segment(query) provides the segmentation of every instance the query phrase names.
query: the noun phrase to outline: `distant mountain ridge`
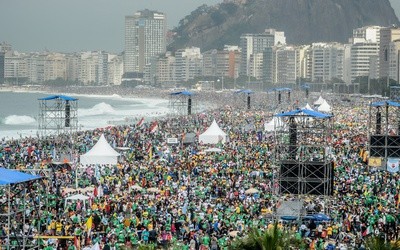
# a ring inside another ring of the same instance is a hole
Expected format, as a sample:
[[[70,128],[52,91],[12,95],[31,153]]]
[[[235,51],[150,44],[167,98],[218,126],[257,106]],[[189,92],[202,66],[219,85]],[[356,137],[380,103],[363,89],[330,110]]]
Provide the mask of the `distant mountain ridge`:
[[[399,20],[390,4],[389,0],[226,0],[222,3],[214,6],[202,5],[180,21],[179,26],[173,30],[176,34],[173,41],[170,45],[171,50],[192,46],[200,47],[204,51],[214,48],[222,48],[224,44],[239,44],[240,35],[244,33],[261,33],[267,28],[274,28],[280,31],[284,31],[287,38],[287,42],[291,44],[308,44],[314,42],[346,42],[351,35],[354,28],[370,25],[388,26],[393,25],[400,25]]]

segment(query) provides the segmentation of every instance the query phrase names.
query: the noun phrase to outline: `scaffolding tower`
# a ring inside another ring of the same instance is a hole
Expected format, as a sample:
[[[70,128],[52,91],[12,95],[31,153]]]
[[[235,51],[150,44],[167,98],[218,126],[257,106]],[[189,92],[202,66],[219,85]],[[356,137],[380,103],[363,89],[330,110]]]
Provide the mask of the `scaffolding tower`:
[[[397,172],[396,168],[399,166],[400,154],[400,103],[398,102],[385,100],[385,101],[374,102],[370,104],[369,111],[369,127],[368,132],[369,136],[368,152],[369,150],[369,160],[368,164],[370,167],[385,168],[389,171],[393,172]],[[391,168],[393,162],[395,165],[395,169]]]
[[[238,107],[244,107],[248,110],[252,109],[251,108],[251,95],[255,93],[251,90],[247,89],[242,89],[244,90],[239,90],[235,92],[234,91],[235,96],[235,100]],[[254,100],[253,101],[254,103]]]
[[[5,249],[31,249],[35,247],[32,232],[24,233],[24,225],[30,225],[33,219],[39,219],[40,203],[36,199],[36,193],[31,191],[39,187],[34,187],[42,177],[40,176],[32,175],[2,168],[0,171],[2,177],[0,181],[0,191],[3,197],[0,202],[0,224],[6,235],[2,235],[1,238],[3,241],[2,246]],[[27,219],[27,213],[28,207],[31,214]]]
[[[276,117],[280,120],[275,125],[275,160],[280,169],[278,176],[279,192],[282,194],[307,195],[321,195],[328,196],[333,194],[333,163],[329,156],[329,139],[333,128],[332,115],[325,114],[310,110],[304,109],[298,109],[296,110],[277,114]]]
[[[78,99],[72,97],[61,95],[53,95],[42,98],[39,98],[39,108],[38,127],[39,133],[42,137],[53,136],[57,136],[61,134],[71,134],[77,131],[78,127]]]
[[[184,90],[186,91],[182,91],[170,93],[169,107],[172,113],[178,115],[190,115],[197,112],[196,102],[195,102],[193,98],[194,94],[191,92]]]

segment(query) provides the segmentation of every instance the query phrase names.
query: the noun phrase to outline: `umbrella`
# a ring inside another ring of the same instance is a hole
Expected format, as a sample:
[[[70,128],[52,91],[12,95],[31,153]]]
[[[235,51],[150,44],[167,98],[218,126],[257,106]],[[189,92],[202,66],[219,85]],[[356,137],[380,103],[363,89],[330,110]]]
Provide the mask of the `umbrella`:
[[[153,193],[158,193],[159,191],[159,189],[157,188],[148,188],[147,191]]]
[[[143,189],[143,188],[136,184],[132,186],[131,185],[131,189],[135,190],[139,190],[139,191]]]
[[[250,188],[244,192],[246,193],[244,194],[254,194],[259,192],[260,191],[254,188]]]

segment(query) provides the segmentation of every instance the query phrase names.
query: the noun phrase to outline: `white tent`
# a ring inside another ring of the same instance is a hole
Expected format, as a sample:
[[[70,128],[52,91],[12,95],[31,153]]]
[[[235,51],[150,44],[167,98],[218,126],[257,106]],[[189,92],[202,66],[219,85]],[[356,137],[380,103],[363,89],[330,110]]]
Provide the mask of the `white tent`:
[[[203,133],[199,136],[199,142],[206,144],[215,144],[220,143],[218,142],[225,143],[226,141],[226,133],[220,129],[220,128],[216,122],[215,120],[214,120],[208,129]]]
[[[120,154],[113,149],[108,143],[105,138],[102,134],[98,142],[86,153],[80,156],[80,163],[83,165],[92,165],[99,164],[112,165],[116,165],[118,159],[117,159]]]
[[[268,132],[276,131],[275,130],[275,128],[279,128],[283,126],[283,124],[279,117],[273,117],[273,119],[269,122],[264,124],[264,130]]]
[[[64,204],[66,208],[66,206],[68,201],[75,201],[79,200],[83,201],[83,204],[86,209],[87,203],[87,199],[88,201],[89,197],[81,194],[76,194],[66,198],[65,200],[65,204]]]
[[[325,99],[324,102],[318,107],[318,111],[321,112],[331,112],[331,108],[330,106],[326,101]]]
[[[309,104],[307,103],[305,107],[302,109],[305,109],[313,111],[313,110]]]
[[[317,106],[321,105],[321,104],[326,100],[321,97],[323,96],[319,96],[318,100],[314,102],[314,105]]]

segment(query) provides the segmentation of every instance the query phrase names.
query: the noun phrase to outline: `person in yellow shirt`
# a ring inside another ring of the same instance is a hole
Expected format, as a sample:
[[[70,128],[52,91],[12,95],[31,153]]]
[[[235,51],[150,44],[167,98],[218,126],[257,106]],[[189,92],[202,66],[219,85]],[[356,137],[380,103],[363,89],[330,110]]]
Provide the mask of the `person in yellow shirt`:
[[[333,234],[333,229],[331,225],[329,224],[327,228],[327,234],[328,238],[331,238]]]
[[[61,234],[62,236],[62,229],[63,225],[62,225],[61,221],[57,221],[56,224],[56,235],[60,236]]]

